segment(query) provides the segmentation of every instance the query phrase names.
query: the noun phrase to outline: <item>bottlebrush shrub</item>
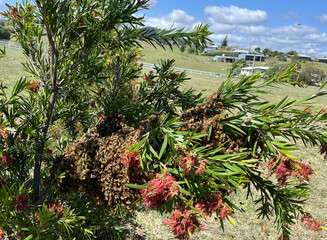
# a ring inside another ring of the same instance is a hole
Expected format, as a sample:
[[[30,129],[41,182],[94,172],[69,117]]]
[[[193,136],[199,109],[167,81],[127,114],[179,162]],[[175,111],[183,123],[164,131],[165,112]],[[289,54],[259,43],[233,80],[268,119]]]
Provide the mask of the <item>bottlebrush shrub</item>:
[[[281,239],[287,239],[290,235],[290,225],[299,214],[304,216],[303,220],[310,229],[321,230],[324,223],[313,218],[305,212],[305,201],[310,193],[309,187],[306,183],[314,173],[314,170],[294,157],[291,152],[299,141],[312,146],[320,146],[324,155],[327,138],[327,118],[323,111],[312,108],[310,113],[298,105],[327,93],[325,88],[326,84],[313,95],[299,101],[291,101],[286,97],[275,104],[265,101],[260,101],[257,94],[263,92],[261,88],[282,81],[288,81],[289,77],[293,70],[290,68],[278,76],[262,81],[259,74],[241,78],[237,83],[233,82],[232,78],[235,73],[231,72],[226,80],[215,93],[208,97],[206,102],[188,110],[177,118],[173,118],[169,116],[161,116],[155,128],[151,129],[140,142],[128,150],[140,152],[142,170],[149,169],[162,172],[145,185],[140,186],[145,207],[157,208],[164,212],[173,212],[172,217],[164,223],[169,225],[176,238],[183,239],[189,238],[196,231],[202,228],[198,218],[209,216],[215,213],[221,220],[228,219],[234,224],[231,214],[239,208],[227,198],[234,193],[241,187],[247,187],[250,195],[253,187],[260,193],[260,197],[254,200],[259,217],[267,217],[274,216],[277,228],[281,231]],[[270,179],[263,178],[263,171],[259,166],[266,163],[270,171]],[[273,181],[274,176],[278,181]]]
[[[208,97],[206,102],[188,110],[175,118],[168,114],[154,115],[141,122],[136,129],[130,128],[115,116],[108,117],[97,127],[67,148],[60,164],[61,168],[67,172],[67,176],[62,185],[63,188],[80,189],[92,195],[110,209],[114,210],[118,207],[126,207],[130,209],[137,197],[142,197],[146,208],[156,208],[163,212],[174,212],[167,223],[178,238],[186,238],[196,231],[201,229],[200,218],[215,214],[222,221],[226,219],[235,223],[231,216],[239,208],[229,200],[229,196],[241,187],[247,187],[250,194],[254,186],[261,197],[255,200],[259,217],[269,217],[274,216],[282,238],[286,239],[290,234],[290,225],[300,212],[305,215],[304,203],[310,192],[307,182],[314,172],[311,167],[302,163],[291,154],[291,150],[296,149],[296,141],[304,141],[307,145],[318,146],[326,146],[326,115],[313,109],[310,114],[297,105],[304,102],[326,94],[326,90],[322,88],[315,94],[301,101],[289,101],[286,97],[276,104],[260,101],[255,93],[262,92],[261,88],[282,81],[287,81],[291,69],[280,75],[262,82],[259,74],[241,78],[240,82],[232,83],[233,74],[229,75],[218,91]],[[270,169],[270,178],[276,177],[278,181],[263,178],[261,164],[267,164]],[[135,172],[135,166],[142,168]],[[136,188],[130,192],[127,187]],[[143,185],[137,185],[136,181],[140,181]],[[230,112],[238,113],[230,116]],[[286,139],[294,139],[293,143]],[[298,183],[290,180],[297,179]],[[114,198],[118,194],[120,198]]]
[[[79,216],[66,206],[61,205],[53,202],[52,203],[44,204],[39,208],[35,209],[30,200],[30,193],[31,191],[25,188],[26,184],[19,185],[15,183],[11,185],[5,183],[1,183],[0,192],[0,239],[57,239],[61,238],[66,239],[71,239],[79,235],[81,239],[88,239],[93,234],[89,229],[85,227],[84,217]]]

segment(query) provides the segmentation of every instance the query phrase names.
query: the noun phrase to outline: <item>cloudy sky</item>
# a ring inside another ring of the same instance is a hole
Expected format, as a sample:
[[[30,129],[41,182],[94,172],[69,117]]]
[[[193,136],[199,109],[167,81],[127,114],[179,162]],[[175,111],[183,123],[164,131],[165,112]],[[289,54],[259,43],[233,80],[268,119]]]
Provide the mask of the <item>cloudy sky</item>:
[[[327,0],[222,0],[151,0],[151,8],[147,11],[141,11],[145,16],[146,25],[162,28],[170,28],[191,27],[201,23],[208,23],[212,32],[211,39],[218,45],[220,45],[224,37],[228,36],[228,45],[246,48],[251,48],[260,47],[261,49],[268,48],[275,50],[286,52],[290,50],[296,50],[302,54],[306,54],[318,56],[327,56]],[[4,3],[14,4],[15,0],[0,0],[0,10],[4,9]]]
[[[260,47],[261,49],[268,48],[285,52],[295,49],[302,54],[306,54],[320,56],[327,56],[327,0],[217,0],[152,0],[151,10],[145,12],[146,25],[162,28],[170,28],[172,25],[177,28],[193,26],[200,23],[208,23],[213,34],[210,38],[218,45],[220,45],[224,37],[228,36],[228,45],[248,48]]]

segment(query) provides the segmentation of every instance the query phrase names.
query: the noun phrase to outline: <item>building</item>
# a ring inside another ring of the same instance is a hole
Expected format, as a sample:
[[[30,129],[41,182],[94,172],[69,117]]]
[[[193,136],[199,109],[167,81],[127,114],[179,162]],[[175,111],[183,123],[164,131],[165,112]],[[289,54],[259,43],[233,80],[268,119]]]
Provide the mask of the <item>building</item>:
[[[318,58],[318,62],[327,63],[327,58],[325,57],[323,58]]]
[[[252,60],[256,61],[265,62],[266,58],[266,56],[261,54],[253,53],[243,53],[238,55],[238,59],[244,59],[246,61],[254,61]]]
[[[298,55],[298,60],[309,61],[313,61],[314,59],[314,58],[308,55],[300,54],[302,55]]]
[[[241,68],[240,75],[250,76],[252,74],[259,73],[257,72],[263,73],[269,69],[269,67],[265,67],[260,66],[256,67],[247,67]]]
[[[212,45],[204,49],[203,53],[205,54],[206,53],[212,53],[216,52],[216,51],[218,48],[218,46],[214,45]]]

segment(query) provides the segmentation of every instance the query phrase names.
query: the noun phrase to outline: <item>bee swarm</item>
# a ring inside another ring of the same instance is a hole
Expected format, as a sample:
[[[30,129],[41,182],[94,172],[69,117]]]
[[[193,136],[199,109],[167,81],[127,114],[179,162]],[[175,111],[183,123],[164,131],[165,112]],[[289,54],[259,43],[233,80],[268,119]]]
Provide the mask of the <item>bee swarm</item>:
[[[99,203],[107,205],[110,210],[114,210],[118,207],[122,207],[130,210],[134,202],[141,197],[139,190],[127,187],[125,184],[144,184],[154,177],[154,172],[142,173],[138,173],[133,168],[129,168],[121,162],[121,158],[126,148],[138,143],[144,133],[150,131],[152,127],[159,119],[159,115],[153,115],[148,119],[141,122],[137,130],[125,125],[118,117],[109,117],[90,132],[85,134],[79,139],[68,146],[61,158],[60,165],[61,171],[66,171],[66,175],[61,185],[61,190],[66,192],[79,190],[87,193],[95,197]],[[225,118],[222,114],[224,108],[217,92],[208,97],[205,103],[199,104],[195,107],[180,115],[179,121],[186,122],[179,130],[182,130],[212,133],[202,139],[202,145],[214,148],[226,142],[225,149],[220,154],[239,152],[245,137],[225,132],[221,121]]]

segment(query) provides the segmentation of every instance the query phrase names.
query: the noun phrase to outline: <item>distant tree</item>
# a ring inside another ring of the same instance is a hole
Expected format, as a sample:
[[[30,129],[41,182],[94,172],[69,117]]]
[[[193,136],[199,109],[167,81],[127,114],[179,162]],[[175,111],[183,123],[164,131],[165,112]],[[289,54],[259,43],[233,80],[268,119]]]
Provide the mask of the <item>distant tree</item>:
[[[221,44],[221,48],[226,48],[228,45],[228,40],[227,39],[228,37],[227,34]]]
[[[195,53],[195,49],[193,47],[189,47],[188,49],[188,53],[193,54]]]
[[[271,53],[271,57],[275,57],[279,55],[279,52],[276,50]]]
[[[295,51],[292,58],[293,61],[298,61],[299,59],[298,53]]]
[[[0,26],[4,27],[5,25],[5,23],[4,22],[0,22]]]
[[[256,47],[254,50],[257,52],[261,52],[261,51],[260,47]]]
[[[184,52],[186,48],[185,45],[182,45],[180,48],[181,53],[183,53]]]
[[[281,61],[285,61],[286,63],[287,59],[285,56],[278,55],[280,56],[277,56],[278,60]]]
[[[10,40],[11,34],[11,32],[7,29],[6,29],[2,26],[0,26],[0,40]]]
[[[272,53],[272,51],[270,49],[266,48],[261,52],[266,56],[270,56]]]
[[[299,53],[296,52],[298,51],[292,50],[286,53],[289,55],[295,56],[294,55]]]
[[[326,78],[326,75],[324,71],[314,66],[315,65],[311,62],[308,62],[307,64],[306,62],[302,70],[302,71],[299,72],[298,81],[304,84],[314,86],[319,86],[323,83],[325,78]]]

